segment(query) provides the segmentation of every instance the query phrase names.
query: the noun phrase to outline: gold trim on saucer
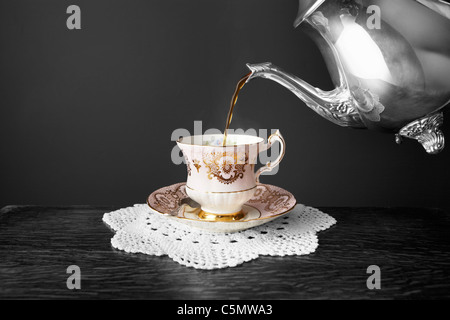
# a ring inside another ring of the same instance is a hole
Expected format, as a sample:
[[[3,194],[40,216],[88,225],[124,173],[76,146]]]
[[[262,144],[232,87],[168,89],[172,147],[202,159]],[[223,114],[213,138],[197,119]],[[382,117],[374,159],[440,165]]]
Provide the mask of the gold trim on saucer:
[[[295,209],[296,205],[297,206],[298,202],[296,202],[291,208],[287,210],[276,215],[265,217],[261,217],[261,213],[260,210],[249,204],[244,204],[246,205],[250,207],[251,207],[259,212],[259,218],[246,220],[238,220],[220,221],[222,222],[248,222],[262,220],[271,219],[279,217],[288,213]],[[219,221],[211,220],[193,219],[185,217],[183,212],[183,216],[177,216],[173,218],[180,219],[194,221],[215,222],[219,222]],[[159,214],[164,215],[170,215],[167,213],[165,213],[157,210],[151,206],[148,200],[147,201],[147,205],[148,205],[150,209]]]
[[[257,208],[249,203],[244,204],[244,208],[246,206],[256,209],[260,217],[246,220],[247,212],[244,210],[238,213],[243,213],[244,216],[238,220],[234,219],[222,220],[218,220],[214,219],[210,220],[202,219],[198,216],[198,219],[193,219],[185,216],[186,211],[187,212],[200,215],[202,211],[201,208],[195,208],[191,211],[185,207],[182,211],[180,216],[173,216],[173,218],[184,220],[187,220],[199,222],[226,222],[230,223],[239,222],[248,222],[267,219],[271,220],[278,217],[282,216],[294,210],[298,203],[298,201],[294,198],[295,202],[288,208],[282,212],[274,215],[263,217],[261,211]],[[153,193],[147,198],[147,204],[152,211],[164,215],[170,215],[170,212],[162,212],[158,210],[151,205],[149,200]],[[187,187],[185,183],[174,184],[173,186],[183,187]],[[274,186],[263,184],[259,184],[263,186],[273,187]],[[283,189],[285,191],[292,196],[289,192]],[[216,215],[214,214],[204,213],[211,215]]]
[[[203,221],[218,222],[229,222],[238,221],[242,220],[245,216],[245,213],[241,211],[235,213],[229,214],[216,214],[205,212],[202,209],[198,215],[199,219]]]

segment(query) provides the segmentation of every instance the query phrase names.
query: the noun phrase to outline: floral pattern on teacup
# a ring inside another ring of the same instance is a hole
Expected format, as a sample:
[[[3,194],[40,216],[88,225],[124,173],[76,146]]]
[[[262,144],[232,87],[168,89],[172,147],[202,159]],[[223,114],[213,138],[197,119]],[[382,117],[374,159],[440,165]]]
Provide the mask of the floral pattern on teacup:
[[[207,170],[208,179],[213,180],[211,179],[215,178],[220,182],[227,185],[233,183],[239,179],[244,178],[245,167],[248,163],[248,155],[246,154],[239,155],[235,152],[211,152],[213,153],[206,154],[203,160]]]

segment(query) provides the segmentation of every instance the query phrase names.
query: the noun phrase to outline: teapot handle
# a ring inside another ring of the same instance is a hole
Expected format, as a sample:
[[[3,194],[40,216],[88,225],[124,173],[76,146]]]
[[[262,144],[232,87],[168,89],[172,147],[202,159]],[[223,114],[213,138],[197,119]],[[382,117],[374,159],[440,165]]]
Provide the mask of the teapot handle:
[[[268,172],[272,171],[275,167],[279,165],[283,158],[285,154],[286,144],[284,139],[279,130],[278,130],[268,138],[268,140],[267,149],[271,148],[274,142],[278,141],[279,142],[281,147],[280,154],[275,161],[271,162],[269,162],[258,170],[255,175],[256,177],[256,183],[259,183],[259,179],[260,175],[264,172]]]

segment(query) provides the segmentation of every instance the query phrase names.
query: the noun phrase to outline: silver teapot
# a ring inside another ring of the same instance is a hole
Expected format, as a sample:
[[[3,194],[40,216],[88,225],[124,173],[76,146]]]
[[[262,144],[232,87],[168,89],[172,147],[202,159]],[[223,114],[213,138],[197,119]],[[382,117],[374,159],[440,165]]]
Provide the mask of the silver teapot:
[[[428,153],[437,154],[444,148],[445,140],[440,127],[443,123],[442,109],[450,102],[450,5],[446,2],[438,0],[300,0],[300,8],[293,27],[301,26],[315,41],[324,56],[329,72],[336,89],[327,92],[319,89],[269,63],[247,65],[252,73],[248,81],[259,77],[272,80],[282,85],[291,91],[312,109],[327,120],[344,127],[366,128],[395,134],[397,143],[401,143],[403,137],[415,139],[420,142]]]

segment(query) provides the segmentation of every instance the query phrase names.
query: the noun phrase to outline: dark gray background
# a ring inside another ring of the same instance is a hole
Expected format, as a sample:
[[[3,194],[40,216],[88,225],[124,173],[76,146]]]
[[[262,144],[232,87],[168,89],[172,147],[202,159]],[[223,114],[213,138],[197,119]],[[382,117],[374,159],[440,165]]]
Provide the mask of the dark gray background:
[[[297,0],[232,0],[222,1],[200,0],[94,0],[86,1],[38,0],[0,0],[0,105],[1,187],[0,206],[11,204],[103,204],[125,206],[144,202],[151,190],[186,179],[186,168],[171,163],[172,131],[183,127],[192,132],[194,120],[203,120],[203,129],[223,127],[230,98],[238,79],[248,71],[244,64],[270,61],[324,89],[333,88],[318,49],[307,36],[292,27],[297,10]],[[288,144],[287,155],[277,176],[262,177],[263,182],[281,186],[293,192],[300,202],[315,206],[417,206],[450,207],[449,147],[439,156],[428,156],[419,144],[411,141],[397,147],[392,135],[341,128],[316,115],[291,93],[275,83],[257,79],[242,90],[232,128],[280,128]],[[66,27],[66,8],[72,4],[80,5],[82,13],[82,30],[69,31]],[[444,128],[449,138],[449,118]]]

